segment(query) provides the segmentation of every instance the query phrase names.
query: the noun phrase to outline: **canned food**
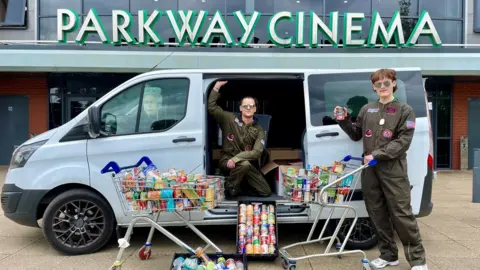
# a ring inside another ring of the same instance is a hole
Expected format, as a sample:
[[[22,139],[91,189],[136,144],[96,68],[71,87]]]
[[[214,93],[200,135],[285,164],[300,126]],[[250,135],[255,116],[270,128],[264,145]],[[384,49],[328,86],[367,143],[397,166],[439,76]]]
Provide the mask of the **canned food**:
[[[269,242],[269,236],[267,235],[263,236],[262,234],[261,238],[261,242],[262,246],[264,244],[268,244]]]
[[[275,224],[275,218],[274,214],[269,214],[268,219],[268,223],[271,224]]]
[[[268,254],[268,244],[264,243],[266,244],[262,244],[261,247],[261,253],[264,254]]]
[[[256,244],[256,246],[254,243],[254,254],[261,254],[262,250],[261,246],[260,244]]]
[[[269,228],[268,224],[262,224],[261,229],[261,233],[262,237],[264,235],[268,235],[268,232]]]
[[[238,249],[238,253],[243,254],[246,252],[246,245],[244,244],[238,244],[237,251]],[[223,269],[222,267],[221,269]]]
[[[268,213],[274,213],[275,211],[275,207],[273,205],[269,205],[268,209]]]
[[[244,224],[239,224],[239,234],[240,236],[248,234],[247,233],[246,225]]]
[[[247,243],[245,247],[246,254],[253,254],[253,245],[251,243]]]
[[[272,245],[276,244],[276,237],[274,233],[270,233],[272,234],[269,234],[268,239],[269,237],[268,242],[268,243]]]
[[[251,217],[253,214],[253,206],[251,205],[247,205],[246,209],[247,217],[250,215]]]
[[[246,214],[241,212],[240,213],[238,219],[240,224],[245,224],[246,222]]]
[[[260,222],[260,215],[258,214],[254,214],[253,217],[253,223],[255,224],[259,224]]]
[[[268,229],[269,233],[274,233],[275,229],[275,225],[271,224],[269,224],[269,229],[268,227],[269,231]]]
[[[192,207],[190,199],[186,198],[183,199],[184,209],[188,210],[191,210]]]
[[[262,223],[266,223],[268,218],[268,216],[267,212],[262,212],[261,217],[261,219]]]
[[[268,253],[270,254],[274,254],[275,252],[275,246],[273,245],[269,245],[268,249]]]

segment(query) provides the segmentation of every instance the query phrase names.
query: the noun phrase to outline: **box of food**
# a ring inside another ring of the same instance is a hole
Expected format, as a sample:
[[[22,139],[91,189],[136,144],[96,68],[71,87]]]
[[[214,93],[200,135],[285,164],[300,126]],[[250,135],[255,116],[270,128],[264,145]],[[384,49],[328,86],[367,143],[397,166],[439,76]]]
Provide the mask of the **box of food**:
[[[275,260],[278,256],[278,237],[277,206],[275,201],[239,201],[238,204],[237,223],[236,242],[237,254],[245,254],[248,260]]]

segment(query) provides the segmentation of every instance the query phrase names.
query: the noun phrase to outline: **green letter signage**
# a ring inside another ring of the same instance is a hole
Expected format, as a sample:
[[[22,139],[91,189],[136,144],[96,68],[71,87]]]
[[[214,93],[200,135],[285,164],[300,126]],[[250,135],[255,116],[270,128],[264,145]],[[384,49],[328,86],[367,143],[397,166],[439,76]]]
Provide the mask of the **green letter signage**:
[[[328,24],[322,21],[321,17],[311,10],[307,17],[305,11],[298,11],[294,17],[290,11],[281,11],[269,17],[268,24],[260,29],[257,25],[262,15],[260,12],[255,11],[247,17],[240,11],[234,11],[235,21],[229,25],[225,22],[225,17],[220,11],[216,11],[211,18],[207,20],[208,12],[203,10],[197,11],[153,10],[149,16],[147,10],[138,10],[138,35],[134,36],[131,31],[131,25],[136,24],[132,20],[132,16],[128,11],[118,10],[112,10],[112,28],[107,33],[94,8],[90,10],[81,26],[79,16],[75,11],[67,9],[57,9],[57,42],[66,43],[68,33],[76,32],[80,26],[75,42],[80,44],[84,44],[89,34],[96,34],[103,44],[118,44],[125,40],[128,44],[141,45],[151,44],[160,45],[164,43],[163,37],[159,36],[158,29],[170,28],[172,36],[176,37],[176,41],[181,47],[185,44],[209,46],[212,42],[214,36],[218,36],[228,46],[234,46],[247,47],[256,33],[262,32],[267,34],[272,43],[279,47],[291,47],[293,43],[297,47],[304,47],[306,38],[310,38],[309,47],[316,48],[322,37],[336,48],[339,46],[339,37],[343,36],[343,47],[376,47],[379,39],[383,47],[387,47],[395,40],[396,47],[415,46],[420,36],[427,36],[434,47],[442,45],[440,37],[427,11],[423,11],[409,37],[404,36],[404,30],[409,26],[402,24],[400,13],[396,11],[388,24],[383,22],[380,12],[374,11],[369,29],[363,29],[359,23],[365,20],[365,13],[351,13],[347,12],[343,14],[344,25],[343,29],[339,29],[339,11],[331,11]],[[282,19],[294,29],[293,33],[277,33],[277,26]],[[242,33],[232,33],[230,29],[241,29]],[[269,40],[261,40],[260,44],[267,44]],[[204,33],[202,39],[198,40],[200,33]],[[165,22],[158,22],[165,15]]]

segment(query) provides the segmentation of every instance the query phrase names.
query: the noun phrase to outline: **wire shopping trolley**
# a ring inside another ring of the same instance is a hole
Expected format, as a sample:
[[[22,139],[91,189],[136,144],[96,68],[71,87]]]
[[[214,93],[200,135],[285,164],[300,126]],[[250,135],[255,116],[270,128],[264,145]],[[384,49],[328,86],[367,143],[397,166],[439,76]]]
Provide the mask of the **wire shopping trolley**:
[[[346,254],[358,253],[362,254],[362,261],[363,269],[367,270],[376,269],[368,260],[364,251],[360,250],[356,250],[344,251],[345,246],[356,223],[358,216],[356,209],[352,206],[348,204],[351,200],[362,170],[377,163],[375,159],[371,160],[368,164],[363,164],[363,158],[355,157],[348,155],[340,161],[335,161],[332,167],[320,167],[301,169],[297,174],[290,168],[284,177],[285,197],[293,202],[308,204],[316,204],[320,205],[320,209],[315,219],[306,241],[292,244],[279,249],[279,253],[282,257],[282,265],[285,269],[292,270],[296,269],[296,261],[316,257],[336,256],[340,257]],[[324,253],[309,255],[298,257],[293,257],[288,253],[287,249],[296,246],[321,242],[330,239]],[[340,208],[344,210],[340,220],[332,236],[323,237],[329,222],[332,217],[335,210]],[[354,219],[342,243],[337,236],[349,210],[353,212]],[[324,208],[330,208],[330,211],[318,238],[311,240],[313,233],[316,228]],[[335,248],[339,250],[335,252],[329,252],[336,239],[336,243]]]
[[[151,228],[146,242],[142,248],[138,251],[138,255],[141,260],[149,259],[151,255],[151,243],[155,229],[156,229],[191,254],[201,258],[205,258],[204,253],[211,245],[219,253],[223,252],[193,225],[178,213],[184,211],[201,211],[213,208],[224,199],[223,186],[224,179],[220,176],[206,176],[202,174],[186,174],[182,171],[171,169],[163,173],[158,170],[148,157],[142,157],[135,166],[119,167],[116,162],[110,162],[102,169],[101,174],[110,173],[125,214],[132,213],[133,218],[129,225],[124,238],[118,240],[120,250],[115,261],[110,269],[121,269],[123,252],[128,247],[133,228],[137,222],[144,221],[150,224]],[[204,247],[194,250],[157,223],[160,215],[167,212],[174,213],[176,217],[208,244]]]

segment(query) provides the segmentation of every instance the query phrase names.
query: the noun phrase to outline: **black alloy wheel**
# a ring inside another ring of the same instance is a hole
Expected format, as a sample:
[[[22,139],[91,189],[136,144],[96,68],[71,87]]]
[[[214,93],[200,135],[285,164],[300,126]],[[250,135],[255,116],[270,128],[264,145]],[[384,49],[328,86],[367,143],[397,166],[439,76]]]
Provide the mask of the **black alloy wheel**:
[[[373,248],[377,246],[378,240],[378,236],[374,228],[370,218],[358,218],[356,223],[353,229],[345,246],[345,249],[352,250],[358,249],[363,250],[368,250]],[[344,240],[354,220],[349,218],[350,219],[345,219],[337,235],[342,243]],[[338,224],[339,220],[337,220],[331,224],[336,226],[331,226],[331,233],[333,234],[335,228]]]
[[[114,217],[111,209],[104,199],[95,193],[85,189],[74,189],[61,194],[50,203],[45,212],[43,220],[43,231],[46,239],[56,250],[69,255],[76,255],[92,253],[103,247],[110,239],[112,235],[114,227]]]

